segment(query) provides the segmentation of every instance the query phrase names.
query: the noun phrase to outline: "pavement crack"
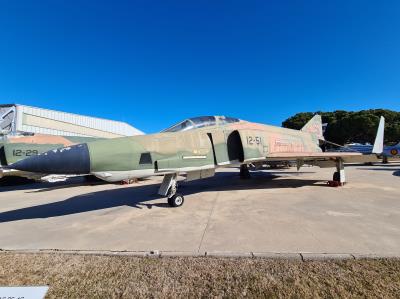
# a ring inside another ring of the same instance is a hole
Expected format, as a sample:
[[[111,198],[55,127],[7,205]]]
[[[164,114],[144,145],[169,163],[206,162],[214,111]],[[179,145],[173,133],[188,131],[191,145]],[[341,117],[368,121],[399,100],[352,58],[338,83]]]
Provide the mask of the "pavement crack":
[[[211,218],[213,214],[216,204],[217,200],[219,196],[219,192],[218,192],[215,197],[213,201],[211,210],[210,211],[208,218],[207,223],[203,232],[198,249],[198,253],[200,253],[200,250],[202,246],[205,235],[210,223]]]

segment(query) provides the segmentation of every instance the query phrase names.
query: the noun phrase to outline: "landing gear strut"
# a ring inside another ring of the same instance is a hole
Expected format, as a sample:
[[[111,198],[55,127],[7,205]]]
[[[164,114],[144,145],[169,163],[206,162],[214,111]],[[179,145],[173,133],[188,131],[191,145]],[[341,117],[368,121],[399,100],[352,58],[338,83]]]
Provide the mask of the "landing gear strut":
[[[344,163],[342,159],[337,159],[336,162],[336,167],[337,171],[333,173],[333,180],[328,183],[329,185],[334,187],[343,186],[346,182],[346,180],[344,168]]]
[[[160,195],[167,196],[168,200],[168,204],[172,207],[178,207],[183,205],[184,201],[184,196],[178,193],[177,192],[178,186],[177,179],[177,175],[176,173],[174,174],[169,174],[165,175],[162,183],[158,192]]]
[[[250,172],[249,172],[247,164],[242,164],[240,167],[240,178],[243,179],[250,179],[251,177]]]

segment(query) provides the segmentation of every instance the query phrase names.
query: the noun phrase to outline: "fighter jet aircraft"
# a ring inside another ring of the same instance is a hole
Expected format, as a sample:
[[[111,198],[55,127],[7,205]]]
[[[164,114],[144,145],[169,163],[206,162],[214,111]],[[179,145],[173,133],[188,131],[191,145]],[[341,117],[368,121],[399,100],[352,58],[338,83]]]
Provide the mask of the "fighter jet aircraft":
[[[159,190],[159,194],[167,197],[169,205],[173,207],[181,206],[184,201],[183,195],[178,193],[177,180],[178,174],[185,173],[188,181],[214,176],[216,168],[236,166],[241,165],[241,174],[246,175],[248,171],[246,164],[261,165],[268,161],[297,161],[298,167],[308,162],[321,167],[337,167],[332,179],[339,184],[345,183],[344,162],[356,162],[364,157],[358,153],[326,153],[321,150],[318,143],[323,139],[321,117],[316,114],[300,131],[250,122],[231,117],[217,116],[198,117],[187,119],[159,133],[154,134],[95,141],[57,149],[13,163],[10,167],[19,170],[40,173],[69,174],[91,174],[109,182],[160,175],[164,178]],[[375,152],[381,152],[381,145],[377,143]]]

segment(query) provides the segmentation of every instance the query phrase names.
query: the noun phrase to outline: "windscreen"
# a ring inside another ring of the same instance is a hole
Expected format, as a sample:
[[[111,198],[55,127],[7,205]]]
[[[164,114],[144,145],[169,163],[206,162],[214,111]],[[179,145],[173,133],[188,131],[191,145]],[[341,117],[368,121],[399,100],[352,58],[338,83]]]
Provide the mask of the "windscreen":
[[[221,116],[215,117],[217,116],[201,116],[199,117],[195,117],[188,119],[176,124],[169,128],[162,131],[163,132],[178,132],[185,131],[193,129],[218,125],[216,124],[223,125],[231,123],[238,122],[240,121],[240,120],[236,118]]]
[[[219,123],[222,124],[226,124],[238,122],[240,121],[240,119],[231,117],[226,117],[222,116],[224,117],[220,117]]]
[[[189,130],[193,128],[193,122],[192,124],[189,120],[185,120],[173,126],[162,131],[160,132],[177,132]]]
[[[213,116],[203,116],[201,117],[195,117],[190,119],[194,124],[196,128],[204,127],[208,126],[212,126],[216,125],[216,118]]]

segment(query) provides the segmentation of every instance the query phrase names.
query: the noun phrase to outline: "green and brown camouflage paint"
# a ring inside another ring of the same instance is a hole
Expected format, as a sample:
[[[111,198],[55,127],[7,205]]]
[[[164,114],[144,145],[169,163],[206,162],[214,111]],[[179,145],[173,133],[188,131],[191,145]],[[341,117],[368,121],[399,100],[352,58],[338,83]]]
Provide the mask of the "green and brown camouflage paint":
[[[185,172],[211,168],[221,167],[226,165],[248,163],[264,160],[271,154],[286,153],[322,153],[319,144],[318,132],[299,131],[243,121],[234,123],[210,126],[179,132],[169,132],[138,136],[117,138],[112,140],[101,140],[87,143],[90,155],[90,171],[102,179],[110,181],[149,175],[160,174],[168,172]],[[150,155],[151,159],[148,163],[141,163],[140,158],[145,154]],[[231,147],[235,147],[233,153]]]
[[[84,145],[78,145],[59,149],[23,160],[11,166],[21,170],[57,174],[83,174],[90,173],[104,180],[112,182],[155,175],[186,173],[192,179],[214,175],[215,168],[254,163],[255,164],[273,160],[286,161],[296,160],[299,166],[306,161],[323,163],[323,167],[339,167],[347,159],[361,155],[354,153],[323,153],[318,142],[323,139],[321,117],[316,114],[301,131],[244,121],[220,116],[212,118],[216,122],[198,123],[193,122],[191,127],[182,126],[183,130],[179,131],[167,130],[161,133],[88,142]],[[64,167],[65,163],[72,165],[76,159],[85,160],[85,167]]]

